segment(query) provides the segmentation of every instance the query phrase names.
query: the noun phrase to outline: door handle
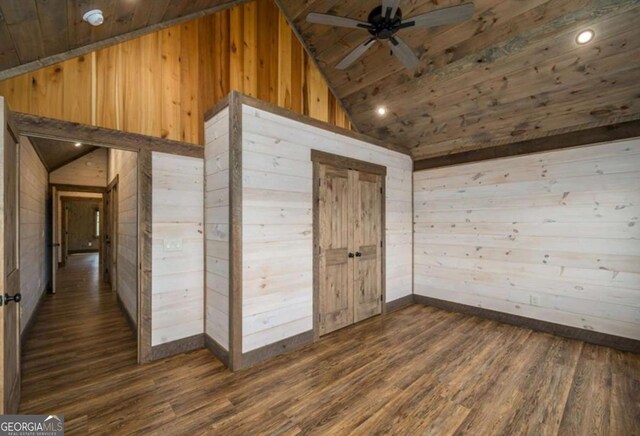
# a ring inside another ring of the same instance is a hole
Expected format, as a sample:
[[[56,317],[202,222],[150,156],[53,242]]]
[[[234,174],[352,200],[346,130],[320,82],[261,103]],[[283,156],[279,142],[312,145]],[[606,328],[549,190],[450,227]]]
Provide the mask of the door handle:
[[[361,257],[362,255],[362,253],[360,252],[356,252],[355,255],[357,257]]]
[[[54,243],[53,242],[52,247],[58,247],[62,244],[58,243]]]
[[[348,256],[349,258],[353,258],[354,257],[354,253],[350,252],[349,251]]]
[[[14,301],[15,303],[19,303],[21,300],[21,295],[20,293],[16,293],[16,294],[12,296],[6,293],[5,292],[4,299],[4,305],[7,305],[9,302]]]

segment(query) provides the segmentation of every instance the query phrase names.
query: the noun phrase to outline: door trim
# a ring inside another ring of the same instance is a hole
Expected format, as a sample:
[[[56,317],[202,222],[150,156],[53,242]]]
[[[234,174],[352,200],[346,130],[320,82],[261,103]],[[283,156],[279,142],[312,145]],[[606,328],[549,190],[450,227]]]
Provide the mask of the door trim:
[[[372,173],[381,176],[382,199],[381,204],[381,239],[382,243],[381,256],[381,293],[382,297],[381,308],[381,315],[386,314],[386,181],[387,167],[373,163],[312,149],[311,154],[311,160],[313,164],[313,223],[312,227],[313,241],[313,301],[312,306],[313,322],[313,342],[319,341],[319,300],[320,270],[319,248],[320,244],[319,223],[319,205],[320,187],[318,182],[320,175],[320,165],[325,164],[340,168]]]

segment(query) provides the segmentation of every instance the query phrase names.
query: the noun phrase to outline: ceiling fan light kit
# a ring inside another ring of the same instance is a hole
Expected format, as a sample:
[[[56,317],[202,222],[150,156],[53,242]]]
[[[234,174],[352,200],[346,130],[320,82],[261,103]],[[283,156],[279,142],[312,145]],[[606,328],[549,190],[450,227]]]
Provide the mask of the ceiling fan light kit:
[[[466,3],[456,6],[436,10],[403,20],[401,8],[399,8],[400,0],[383,0],[381,5],[374,8],[370,13],[366,22],[351,18],[319,13],[310,13],[307,17],[307,21],[311,23],[364,30],[369,32],[371,37],[358,46],[336,65],[336,68],[342,70],[346,69],[362,56],[377,41],[386,42],[392,52],[408,70],[413,70],[419,63],[419,59],[415,52],[396,34],[402,30],[414,27],[427,28],[463,22],[471,18],[474,12],[474,3]]]

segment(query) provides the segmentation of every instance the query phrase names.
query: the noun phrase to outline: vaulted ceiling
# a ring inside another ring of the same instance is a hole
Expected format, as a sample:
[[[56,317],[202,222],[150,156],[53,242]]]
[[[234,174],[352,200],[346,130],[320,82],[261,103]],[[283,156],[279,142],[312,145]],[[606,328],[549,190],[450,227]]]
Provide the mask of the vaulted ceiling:
[[[86,145],[77,146],[72,142],[63,141],[43,138],[31,137],[30,139],[42,161],[46,167],[50,172],[62,167],[99,148],[94,146]]]
[[[364,31],[306,23],[305,18],[309,12],[328,13],[366,20],[370,11],[380,4],[380,0],[279,0],[280,6],[295,26],[337,95],[343,102],[357,128],[364,133],[409,149],[416,159],[426,158],[501,145],[640,118],[640,0],[475,0],[475,13],[472,19],[460,24],[428,29],[405,29],[399,33],[420,57],[420,64],[413,73],[408,71],[391,55],[387,46],[378,43],[358,61],[343,72],[333,67],[369,35]],[[404,18],[464,2],[459,0],[403,0],[400,5]],[[595,30],[595,40],[585,45],[576,44],[577,33],[585,29]],[[381,118],[374,110],[380,105],[387,106],[388,114]]]
[[[241,2],[241,0],[0,0],[0,70],[14,74],[9,70],[14,69],[18,72],[33,70],[33,65],[22,69],[16,67],[42,62],[50,64],[69,57],[69,51],[76,56],[98,47],[100,43],[107,45],[113,43],[175,23],[180,20],[195,18]],[[102,26],[94,27],[83,21],[84,12],[98,8],[104,12],[105,21]]]

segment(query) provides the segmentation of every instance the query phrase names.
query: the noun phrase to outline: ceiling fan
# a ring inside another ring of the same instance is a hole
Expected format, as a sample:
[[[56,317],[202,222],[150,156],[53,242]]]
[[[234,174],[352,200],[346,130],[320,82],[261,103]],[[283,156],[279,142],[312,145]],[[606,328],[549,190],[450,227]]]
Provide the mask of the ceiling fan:
[[[407,69],[413,69],[418,65],[419,59],[413,51],[396,33],[401,30],[413,27],[428,28],[461,22],[470,19],[474,14],[474,3],[465,3],[460,5],[439,9],[402,20],[402,12],[399,6],[400,0],[382,0],[382,4],[376,7],[370,12],[367,22],[346,17],[342,17],[328,14],[314,13],[308,14],[307,21],[311,23],[366,30],[370,33],[370,38],[358,46],[335,66],[342,71],[347,68],[363,55],[377,41],[386,41],[393,53]]]

